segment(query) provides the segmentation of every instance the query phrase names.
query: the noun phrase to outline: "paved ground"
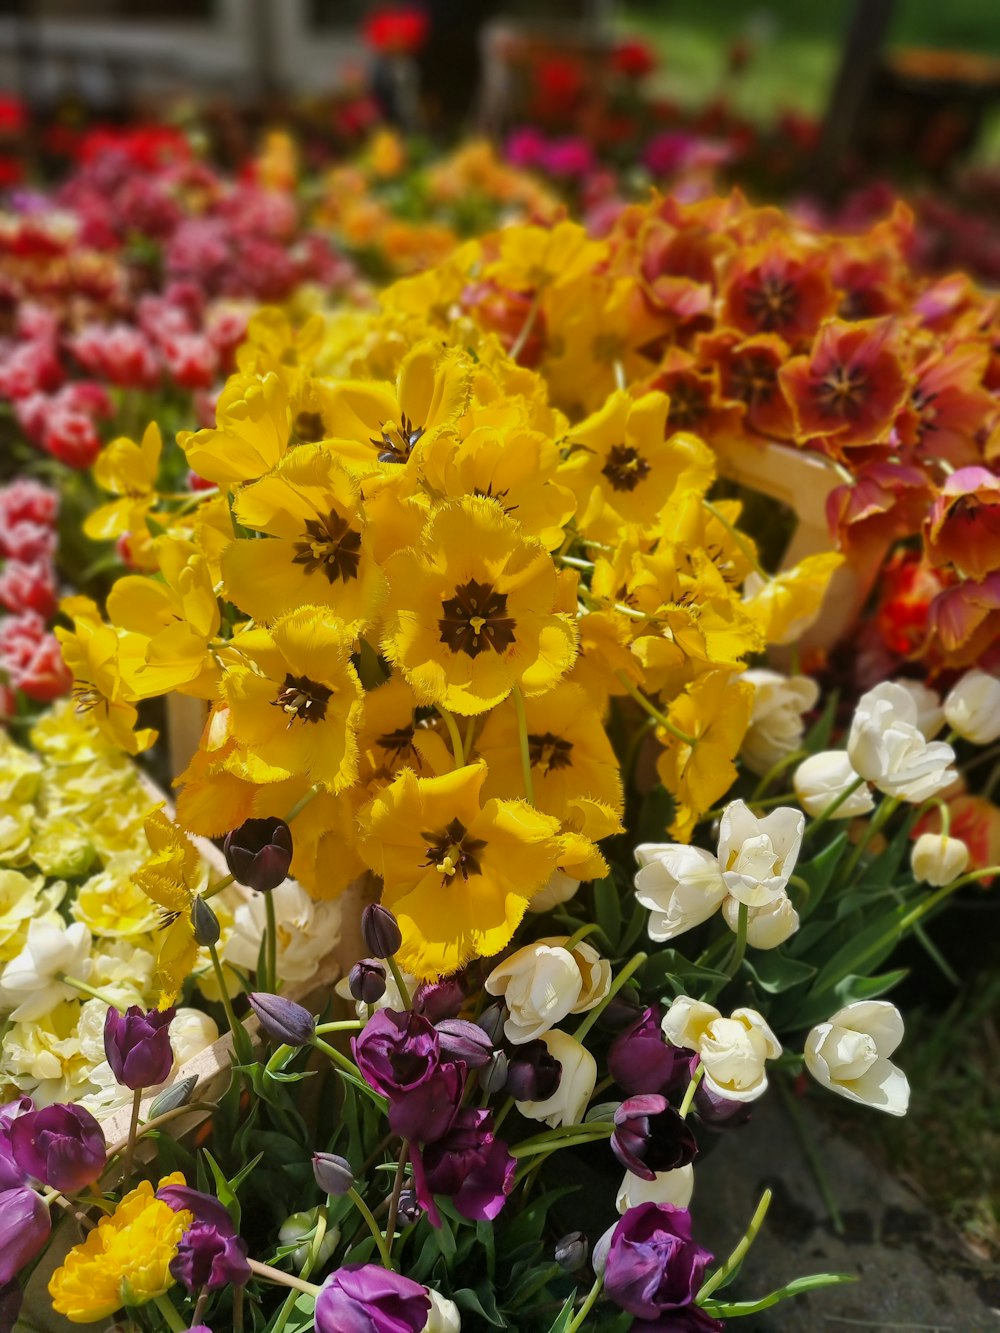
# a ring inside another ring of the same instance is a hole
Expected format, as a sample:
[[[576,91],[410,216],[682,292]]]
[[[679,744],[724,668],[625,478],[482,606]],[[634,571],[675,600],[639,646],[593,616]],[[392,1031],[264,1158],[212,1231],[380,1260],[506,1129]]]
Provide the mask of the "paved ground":
[[[972,1271],[958,1252],[954,1239],[910,1191],[804,1108],[808,1131],[820,1155],[844,1221],[845,1235],[835,1235],[796,1131],[777,1097],[764,1100],[749,1125],[730,1133],[696,1168],[696,1194],[692,1205],[696,1237],[722,1257],[739,1238],[765,1186],[775,1193],[768,1218],[729,1294],[741,1301],[759,1297],[799,1275],[824,1271],[856,1273],[858,1282],[787,1301],[761,1314],[730,1321],[734,1333],[850,1333],[850,1329],[951,1333],[1000,1333],[1000,1281]]]

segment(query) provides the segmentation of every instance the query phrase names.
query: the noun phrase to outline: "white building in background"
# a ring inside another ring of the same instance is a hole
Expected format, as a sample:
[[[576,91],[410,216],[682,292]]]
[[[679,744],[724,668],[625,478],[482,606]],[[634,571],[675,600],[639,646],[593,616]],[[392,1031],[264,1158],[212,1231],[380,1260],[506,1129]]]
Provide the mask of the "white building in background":
[[[73,96],[94,107],[191,91],[243,101],[264,91],[316,93],[341,83],[362,67],[367,55],[358,36],[358,23],[368,7],[364,0],[0,0],[0,89],[20,92],[41,107]]]

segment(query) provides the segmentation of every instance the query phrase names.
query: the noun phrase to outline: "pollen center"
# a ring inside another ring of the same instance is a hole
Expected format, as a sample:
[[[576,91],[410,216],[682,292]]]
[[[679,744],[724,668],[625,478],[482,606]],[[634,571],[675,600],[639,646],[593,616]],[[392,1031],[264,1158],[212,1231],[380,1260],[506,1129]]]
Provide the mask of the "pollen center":
[[[634,447],[623,445],[615,445],[609,450],[606,463],[601,472],[609,481],[615,490],[632,492],[649,473],[651,469],[650,465]]]
[[[747,288],[744,299],[748,313],[762,331],[774,332],[786,326],[794,319],[799,302],[798,292],[794,283],[787,279],[770,277],[762,279],[759,285]]]
[[[775,366],[766,356],[746,355],[733,361],[729,377],[729,390],[732,395],[749,406],[766,403],[774,397],[777,379]]]
[[[867,394],[867,378],[862,372],[839,364],[823,378],[816,390],[816,396],[822,409],[837,416],[848,418],[857,416]]]
[[[555,770],[572,766],[573,743],[566,740],[550,732],[540,734],[528,734],[529,757],[532,766],[542,768],[546,774]]]
[[[500,654],[515,642],[515,621],[507,615],[507,594],[497,592],[490,586],[471,580],[455,588],[455,596],[442,601],[442,615],[438,621],[441,641],[455,653],[462,652],[473,658],[489,648]]]
[[[361,537],[340,514],[332,510],[326,517],[306,521],[303,539],[295,543],[293,563],[303,566],[307,573],[322,571],[330,583],[341,580],[345,583],[358,577],[360,559]]]
[[[470,837],[464,825],[456,818],[441,832],[422,832],[421,836],[428,848],[424,865],[433,867],[441,874],[443,883],[460,874],[463,880],[468,880],[470,875],[481,873],[480,858],[482,851],[487,844],[485,840]]]
[[[284,683],[272,703],[289,715],[289,728],[297,720],[308,722],[318,722],[324,719],[328,702],[333,694],[333,690],[305,677],[296,677],[286,673]]]
[[[398,424],[392,421],[383,422],[381,436],[371,437],[371,443],[379,450],[378,461],[382,463],[403,464],[407,462],[414,447],[424,433],[424,427],[414,427],[404,412]]]

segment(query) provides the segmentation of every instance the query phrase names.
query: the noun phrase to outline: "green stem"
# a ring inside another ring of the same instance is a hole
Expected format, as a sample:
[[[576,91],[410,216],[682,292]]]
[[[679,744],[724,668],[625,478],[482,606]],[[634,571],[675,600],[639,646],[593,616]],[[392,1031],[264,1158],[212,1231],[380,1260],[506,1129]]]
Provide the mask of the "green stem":
[[[274,1283],[292,1288],[298,1291],[314,1296],[318,1295],[321,1289],[319,1285],[313,1284],[254,1259],[247,1259],[248,1265],[257,1276]],[[182,1324],[180,1333],[184,1333]]]
[[[390,955],[385,960],[398,990],[404,1008],[408,1009],[412,1007],[412,998],[408,988],[394,956]]]
[[[162,1316],[167,1327],[172,1333],[184,1333],[188,1326],[181,1317],[175,1306],[164,1293],[153,1298],[153,1303]]]
[[[625,983],[647,960],[647,954],[642,951],[633,956],[615,978],[608,991],[599,1004],[587,1014],[573,1035],[576,1041],[582,1042],[604,1010]]]
[[[590,935],[601,930],[600,926],[596,923],[586,923],[580,927],[573,935],[569,936],[561,947],[570,952],[583,940]]]
[[[556,557],[560,560],[560,562],[582,571],[589,571],[595,568],[595,563],[581,558],[560,554]]]
[[[803,749],[797,749],[790,754],[783,757],[770,767],[761,778],[748,802],[749,806],[757,804],[771,783],[789,767],[806,757],[808,752]]]
[[[86,983],[63,972],[58,978],[62,983],[90,997],[98,1000],[113,1008],[117,1007],[114,1000],[101,991],[90,986]]]
[[[610,1138],[615,1126],[610,1122],[591,1122],[590,1124],[567,1127],[577,1132],[562,1137],[546,1138],[542,1136],[524,1141],[509,1148],[510,1154],[518,1160],[542,1153],[549,1153],[557,1149],[596,1142]]]
[[[332,1032],[351,1031],[359,1031],[365,1025],[359,1020],[340,1020],[318,1025],[315,1030],[316,1034],[323,1034]]]
[[[223,970],[215,944],[209,944],[208,948],[222,1003],[233,1039],[234,1052],[240,1064],[248,1064],[252,1062],[252,1050],[246,1030],[236,1017],[228,991]]]
[[[899,798],[884,797],[882,801],[867,824],[864,833],[846,862],[839,877],[845,883],[849,883],[851,876],[857,867],[869,844],[875,835],[895,812],[900,803]]]
[[[277,965],[277,931],[276,910],[272,891],[265,893],[266,925],[267,938],[266,945],[266,960],[267,975],[264,988],[272,993],[276,993],[278,988]]]
[[[624,671],[620,670],[615,673],[617,678],[629,694],[656,723],[676,739],[693,747],[697,744],[697,739],[683,732],[672,723],[667,716],[655,707],[652,703],[628,678]]]
[[[566,1333],[576,1333],[582,1326],[599,1298],[603,1285],[603,1276],[598,1275],[583,1304],[566,1329]]]
[[[830,819],[849,797],[865,783],[865,779],[858,777],[850,784],[829,803],[820,812],[807,826],[804,833],[804,840],[809,838]]]
[[[360,1075],[356,1065],[332,1046],[318,1037],[314,1037],[312,1045],[325,1053],[337,1067],[345,1078],[372,1100],[374,1104],[383,1110],[386,1110],[386,1100],[372,1088]]]
[[[698,1305],[702,1304],[715,1290],[719,1288],[741,1263],[749,1250],[761,1227],[771,1202],[772,1195],[770,1189],[765,1189],[744,1235],[720,1269],[715,1272],[703,1285],[695,1299]]]
[[[755,549],[743,533],[736,528],[714,504],[703,498],[702,502],[703,506],[720,524],[728,533],[757,574],[770,584],[773,580],[773,576],[766,571],[760,564]]]
[[[681,1119],[686,1119],[692,1105],[698,1087],[705,1073],[705,1067],[700,1063],[692,1075],[679,1108],[678,1113]]]
[[[512,690],[512,700],[516,715],[525,800],[530,804],[534,805],[533,778],[526,718],[523,695],[516,684]]]
[[[123,1165],[123,1183],[127,1183],[131,1174],[132,1164],[136,1140],[142,1094],[142,1088],[136,1088],[133,1093],[133,1099],[129,1129]]]
[[[348,1195],[363,1217],[370,1231],[378,1249],[384,1266],[392,1272],[394,1268],[388,1247],[375,1218],[365,1201],[355,1187],[351,1186],[348,1191]]]
[[[316,1225],[307,1256],[298,1276],[304,1281],[309,1277],[318,1260],[320,1250],[327,1231],[327,1206],[322,1206],[318,1209]],[[294,1309],[298,1296],[296,1290],[291,1290],[285,1301],[270,1333],[282,1333]]]
[[[390,1253],[395,1232],[400,1197],[405,1176],[405,1171],[409,1153],[409,1142],[404,1139],[401,1145],[389,1205],[385,1236],[386,1246]]]
[[[464,766],[465,762],[464,747],[455,719],[449,711],[438,705],[437,710],[445,723],[449,734],[455,767],[460,768]]]
[[[704,998],[711,1003],[729,981],[737,974],[746,952],[749,909],[747,904],[739,902],[736,938],[725,968],[725,976],[718,978],[709,988]]]
[[[776,1081],[780,1096],[795,1129],[819,1190],[827,1209],[831,1224],[838,1235],[844,1235],[844,1224],[837,1204],[815,1145],[802,1117],[792,1092],[784,1078],[778,1077]]]

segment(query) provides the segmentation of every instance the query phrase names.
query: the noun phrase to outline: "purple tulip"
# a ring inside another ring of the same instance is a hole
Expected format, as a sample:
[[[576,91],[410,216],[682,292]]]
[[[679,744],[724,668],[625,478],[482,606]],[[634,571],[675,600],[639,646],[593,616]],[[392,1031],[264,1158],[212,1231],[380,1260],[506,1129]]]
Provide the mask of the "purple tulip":
[[[315,1034],[315,1019],[308,1009],[286,998],[266,992],[250,992],[247,997],[251,1008],[265,1034],[276,1042],[295,1047],[299,1047],[309,1044]]]
[[[277,818],[248,819],[237,829],[227,834],[223,845],[228,866],[236,881],[259,892],[270,892],[284,882],[288,875],[293,852],[291,832],[286,822]]]
[[[546,1101],[558,1090],[562,1075],[562,1065],[550,1052],[542,1040],[533,1040],[516,1046],[509,1054],[506,1092],[517,1101]]]
[[[461,1061],[469,1068],[474,1069],[479,1068],[488,1063],[494,1049],[494,1043],[483,1029],[476,1024],[469,1021],[456,1018],[447,1018],[435,1024],[441,1052],[444,1059]]]
[[[608,1052],[608,1068],[615,1082],[626,1095],[675,1092],[687,1084],[698,1061],[696,1054],[683,1048],[672,1047],[664,1039],[660,1025],[661,1015],[658,1007],[652,1006],[645,1009],[639,1017],[615,1038]]]
[[[401,1096],[418,1087],[433,1075],[440,1063],[439,1041],[434,1027],[423,1017],[410,1011],[402,1012],[384,1009],[374,1015],[359,1035],[351,1040],[354,1058],[364,1078],[375,1090],[391,1099]]]
[[[426,983],[420,986],[414,996],[413,1008],[434,1023],[453,1018],[459,1013],[467,999],[467,991],[464,979],[461,975],[455,975],[434,983]]]
[[[752,1116],[752,1104],[726,1097],[707,1087],[703,1080],[698,1086],[694,1094],[693,1107],[699,1121],[705,1127],[714,1131],[737,1128],[747,1123]]]
[[[235,1235],[235,1227],[229,1212],[219,1200],[208,1194],[187,1186],[175,1185],[162,1186],[156,1193],[156,1197],[167,1204],[174,1211],[188,1211],[192,1213],[196,1222],[211,1226],[222,1234]]]
[[[386,970],[383,964],[377,960],[369,959],[362,959],[351,967],[349,974],[349,986],[352,997],[357,1001],[372,1005],[382,998],[386,989]]]
[[[473,1220],[493,1220],[503,1208],[507,1196],[513,1188],[516,1164],[505,1143],[494,1136],[490,1110],[463,1107],[459,1111],[450,1130],[445,1136],[414,1155],[414,1181],[420,1200],[434,1222],[437,1217],[432,1195],[438,1194],[449,1197],[462,1215]]]
[[[621,1308],[640,1318],[655,1321],[665,1312],[690,1305],[701,1286],[705,1271],[713,1255],[692,1240],[690,1212],[667,1204],[646,1203],[627,1210],[613,1231],[604,1270],[604,1289],[607,1296]]]
[[[9,1128],[11,1153],[16,1164],[25,1174],[65,1194],[77,1193],[95,1182],[104,1170],[106,1159],[106,1141],[100,1125],[86,1109],[78,1105],[54,1104],[40,1110],[29,1111],[11,1120]]]
[[[679,1309],[666,1311],[653,1321],[635,1320],[631,1326],[631,1333],[722,1333],[725,1328],[724,1322],[716,1319],[697,1306],[689,1305]]]
[[[211,1291],[230,1286],[243,1286],[253,1274],[247,1260],[247,1246],[245,1241],[234,1233],[232,1226],[226,1232],[209,1223],[195,1221],[185,1232],[178,1243],[177,1252],[169,1265],[170,1274],[185,1286],[190,1293],[206,1289]]]
[[[9,1282],[41,1251],[48,1239],[51,1228],[49,1210],[36,1192],[25,1186],[0,1191],[0,1287]]]
[[[429,1077],[405,1093],[390,1097],[388,1113],[389,1127],[394,1135],[419,1143],[430,1143],[441,1138],[450,1128],[462,1099],[465,1081],[465,1066],[461,1063],[441,1063]]]
[[[366,948],[371,956],[378,959],[388,958],[397,953],[402,943],[402,935],[396,918],[392,912],[378,903],[370,903],[363,909],[361,917],[361,929]]]
[[[154,1086],[168,1079],[174,1060],[169,1035],[169,1027],[175,1015],[175,1008],[147,1011],[137,1005],[132,1005],[122,1014],[113,1005],[108,1008],[104,1031],[104,1047],[107,1060],[118,1083],[133,1090]]]
[[[26,1174],[14,1160],[10,1139],[10,1125],[14,1119],[34,1109],[34,1104],[30,1097],[22,1097],[0,1106],[0,1191],[16,1188],[26,1183]]]
[[[672,1170],[690,1163],[697,1154],[697,1142],[691,1129],[662,1095],[648,1094],[629,1097],[614,1112],[615,1128],[611,1136],[610,1147],[627,1171],[651,1182],[657,1173]]]
[[[430,1299],[423,1287],[410,1279],[374,1264],[342,1266],[325,1281],[316,1300],[315,1325],[317,1333],[419,1333],[426,1325],[431,1306]]]

